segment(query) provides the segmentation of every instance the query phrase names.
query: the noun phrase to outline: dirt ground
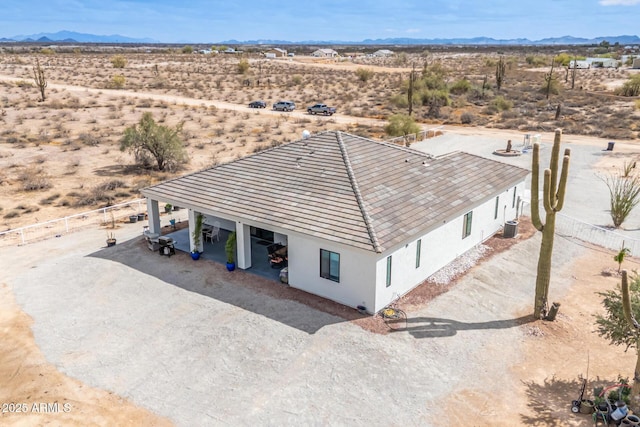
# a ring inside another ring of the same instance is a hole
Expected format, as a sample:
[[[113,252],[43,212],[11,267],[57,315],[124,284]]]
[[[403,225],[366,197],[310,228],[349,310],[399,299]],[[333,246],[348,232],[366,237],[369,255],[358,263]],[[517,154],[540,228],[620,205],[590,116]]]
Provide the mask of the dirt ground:
[[[132,404],[111,392],[90,387],[63,374],[46,361],[45,357],[35,344],[31,329],[32,319],[21,311],[8,287],[1,284],[0,289],[1,308],[0,313],[0,376],[3,380],[0,389],[0,424],[5,426],[50,425],[81,426],[93,425],[112,426],[168,426],[172,423]]]
[[[79,104],[80,108],[52,110],[33,106],[8,111],[4,124],[20,127],[24,142],[0,144],[0,161],[5,172],[0,172],[0,195],[9,202],[1,214],[19,210],[20,216],[3,219],[3,227],[9,228],[58,217],[85,209],[73,205],[74,193],[83,193],[115,175],[125,177],[127,199],[133,198],[137,188],[168,177],[164,174],[142,174],[126,169],[132,158],[117,149],[117,134],[139,119],[135,104],[150,100],[151,106],[137,106],[164,115],[170,125],[186,118],[200,131],[188,148],[192,161],[187,170],[196,170],[249,153],[262,142],[256,134],[273,133],[278,143],[293,139],[304,129],[321,131],[329,127],[349,131],[358,130],[357,122],[380,128],[385,121],[340,115],[330,118],[307,118],[302,111],[286,116],[277,113],[248,111],[237,99],[205,100],[180,93],[160,94],[139,90],[126,93],[82,86],[78,77],[77,85],[51,83],[51,98],[60,103]],[[569,410],[571,401],[577,398],[580,386],[579,375],[588,375],[588,392],[598,385],[614,383],[619,375],[630,377],[635,363],[635,354],[612,347],[594,333],[594,315],[602,310],[597,292],[615,287],[620,280],[616,275],[606,276],[601,273],[616,267],[612,252],[589,246],[582,257],[574,259],[571,266],[574,282],[566,294],[557,296],[562,305],[556,322],[528,322],[521,325],[527,336],[520,342],[498,344],[521,348],[525,358],[518,365],[504,370],[504,376],[495,381],[517,386],[518,393],[508,393],[510,386],[500,395],[492,396],[467,388],[457,389],[443,404],[444,410],[451,414],[450,425],[503,426],[529,425],[538,426],[584,426],[593,424],[587,415],[573,415]],[[0,404],[25,404],[28,414],[14,412],[21,406],[3,406],[0,410],[0,425],[168,425],[172,423],[132,404],[114,393],[90,387],[65,375],[48,362],[36,345],[31,328],[33,320],[20,309],[7,285],[0,286],[0,378],[8,379],[0,383]],[[282,287],[270,287],[267,292],[253,279],[246,286],[274,297],[299,301],[312,308],[344,318],[372,333],[388,334],[389,330],[379,317],[362,316],[353,310],[305,293]],[[45,165],[53,187],[40,193],[17,191],[19,171]],[[455,281],[443,287],[421,286],[399,302],[408,313],[416,311],[457,285]],[[493,239],[486,243],[491,249],[487,259],[532,235],[535,231],[523,221],[518,239]],[[456,127],[460,134],[500,135],[509,140],[518,131],[475,127]],[[587,136],[564,135],[563,142],[603,144],[603,140]],[[57,404],[56,412],[35,413],[33,403]],[[6,86],[10,98],[27,104],[26,97],[11,84]],[[94,144],[75,140],[88,129],[101,142]],[[11,83],[25,72],[10,73],[5,69],[0,79]],[[334,69],[344,67],[353,71],[358,65],[315,64],[321,68]],[[604,172],[615,166],[612,158],[598,164],[598,170]],[[639,260],[628,258],[623,265],[629,269],[640,268]],[[622,154],[636,149],[619,144],[615,149]],[[105,131],[103,123],[108,123],[119,131],[111,134]],[[234,138],[239,133],[254,135],[254,139]],[[467,414],[483,414],[480,418],[470,420]],[[407,70],[394,68],[389,74]],[[546,141],[553,138],[544,132]],[[484,260],[475,269],[482,268]]]
[[[504,343],[499,345],[519,347],[523,356],[521,363],[509,368],[505,365],[504,376],[496,379],[498,390],[501,382],[505,384],[504,391],[492,396],[474,389],[458,388],[443,403],[443,409],[449,416],[449,425],[500,426],[532,425],[537,426],[586,426],[592,424],[590,416],[570,413],[570,402],[578,397],[581,376],[588,376],[587,397],[595,386],[614,384],[618,376],[630,376],[635,362],[635,355],[613,347],[594,333],[594,315],[602,310],[597,292],[616,287],[620,279],[615,275],[604,275],[616,270],[612,252],[586,245],[584,255],[574,259],[570,267],[574,281],[566,293],[559,295],[551,288],[551,297],[563,301],[556,322],[525,321],[519,326],[525,333],[522,342]],[[17,305],[9,288],[4,284],[0,288],[0,337],[3,343],[0,353],[0,376],[9,379],[0,389],[0,401],[4,403],[25,403],[29,413],[0,413],[2,425],[88,425],[171,425],[169,421],[156,416],[145,409],[137,407],[111,392],[89,387],[63,374],[47,361],[35,344],[31,328],[32,320]],[[273,297],[298,301],[318,310],[344,318],[368,331],[386,335],[389,331],[380,318],[360,315],[354,310],[284,286],[266,286],[249,274],[242,279],[242,286]],[[520,233],[516,239],[506,239],[496,236],[485,243],[492,249],[467,275],[487,268],[485,263],[496,255],[534,235],[533,227],[525,219],[521,222]],[[400,305],[410,316],[457,285],[461,276],[434,294],[431,286],[420,286],[401,301]],[[59,403],[56,413],[34,413],[33,403]],[[623,267],[632,270],[640,268],[640,263],[635,259],[626,259]],[[469,413],[478,415],[469,425]],[[529,312],[521,312],[525,320]],[[509,392],[513,386],[518,392]]]

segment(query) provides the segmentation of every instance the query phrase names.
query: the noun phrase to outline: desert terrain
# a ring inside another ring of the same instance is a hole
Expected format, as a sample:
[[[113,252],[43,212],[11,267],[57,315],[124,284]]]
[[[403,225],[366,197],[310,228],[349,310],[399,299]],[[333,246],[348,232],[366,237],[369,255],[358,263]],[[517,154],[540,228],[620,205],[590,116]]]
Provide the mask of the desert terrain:
[[[85,47],[53,49],[11,45],[0,50],[0,200],[1,231],[135,199],[140,188],[167,178],[197,170],[300,138],[303,131],[341,130],[373,138],[387,139],[384,128],[392,114],[406,113],[406,86],[412,67],[451,87],[462,81],[466,90],[449,94],[449,104],[432,108],[425,94],[414,108],[414,118],[423,129],[446,127],[516,131],[518,138],[523,132],[545,133],[561,127],[566,135],[581,135],[621,141],[637,139],[640,113],[633,98],[615,96],[613,91],[635,71],[627,68],[578,70],[573,90],[563,68],[556,68],[555,80],[560,90],[548,98],[541,91],[547,66],[530,67],[532,56],[542,64],[552,60],[554,52],[498,52],[490,50],[480,53],[440,52],[402,53],[390,58],[372,58],[363,55],[333,59],[304,56],[267,60],[258,52],[247,52],[244,56],[184,54],[178,49],[156,49],[142,54],[139,49]],[[135,166],[132,154],[118,150],[124,130],[138,122],[144,112],[151,112],[159,124],[173,127],[182,124],[182,136],[190,161],[179,170],[160,172]],[[269,106],[282,98],[296,102],[297,108],[292,114],[247,108],[248,102],[262,98]],[[47,77],[46,100],[42,103],[32,75],[37,58]],[[318,101],[338,107],[338,113],[330,117],[307,115],[305,109]],[[499,90],[495,87],[495,63],[500,56],[507,62],[505,81]],[[125,59],[124,68],[115,68],[113,62],[116,57]],[[240,61],[247,61],[248,68],[242,73],[239,68]],[[557,105],[562,105],[560,118],[555,119]],[[122,77],[117,86],[113,78]]]
[[[498,53],[412,53],[407,60],[356,58],[348,62],[300,57],[269,61],[250,55],[248,74],[238,73],[238,57],[190,55],[174,52],[62,52],[51,55],[20,49],[0,53],[0,216],[5,230],[137,198],[141,187],[300,138],[303,130],[314,132],[337,129],[384,140],[388,116],[404,110],[393,102],[411,71],[411,62],[446,68],[449,82],[464,78],[480,84],[485,74],[491,78]],[[389,375],[369,381],[337,369],[334,378],[355,380],[352,391],[340,389],[326,395],[328,402],[346,392],[352,404],[373,410],[387,404],[406,425],[591,425],[590,417],[570,414],[569,405],[579,392],[579,377],[589,374],[589,388],[631,375],[636,355],[611,347],[594,333],[593,315],[603,310],[597,292],[617,286],[618,275],[602,275],[616,266],[611,252],[578,242],[558,239],[558,284],[551,293],[563,303],[557,322],[529,322],[526,292],[531,291],[530,262],[521,262],[536,252],[538,235],[523,228],[520,238],[506,246],[497,238],[487,244],[493,248],[483,260],[436,295],[420,288],[403,300],[403,307],[416,322],[412,331],[389,334],[378,318],[363,318],[326,303],[291,294],[288,289],[264,289],[249,275],[201,282],[216,289],[238,284],[268,296],[276,311],[284,305],[297,314],[312,312],[318,323],[340,335],[339,345],[354,345],[362,352],[373,351],[368,339],[382,347],[390,341],[395,347],[378,356],[380,364],[398,359],[428,370],[428,361],[459,360],[436,375],[438,384],[411,384],[412,374],[392,362]],[[73,328],[39,305],[34,281],[42,280],[53,267],[45,254],[57,254],[61,264],[70,266],[98,250],[95,234],[103,241],[103,230],[86,230],[72,236],[0,251],[12,267],[0,287],[0,332],[5,345],[0,356],[3,377],[11,378],[0,390],[2,401],[71,403],[75,411],[45,415],[0,414],[0,420],[11,425],[55,424],[76,425],[159,425],[203,421],[179,409],[171,410],[171,400],[146,394],[123,375],[115,382],[94,376],[84,366],[107,372],[119,365],[112,354],[82,346],[71,352],[53,343],[63,332],[46,337],[46,328]],[[526,52],[511,52],[506,82],[499,93],[494,87],[489,98],[457,97],[433,117],[426,106],[417,107],[416,119],[423,128],[444,126],[444,133],[514,139],[526,132],[541,133],[547,141],[556,126],[565,129],[565,143],[600,146],[614,138],[620,151],[636,157],[638,111],[632,99],[615,96],[612,92],[632,70],[580,70],[580,90],[564,89],[548,101],[539,91],[543,67],[531,69]],[[161,172],[137,167],[131,155],[118,149],[125,128],[134,124],[149,110],[161,125],[184,124],[183,137],[191,161],[179,169]],[[453,338],[426,322],[450,303],[478,303],[463,316],[448,315]],[[43,63],[49,79],[46,102],[39,102],[31,74],[35,56]],[[316,355],[329,346],[320,330],[315,336],[281,340],[294,351],[310,340],[307,354]],[[268,105],[283,98],[295,101],[299,109],[291,113],[248,109],[247,103],[262,98]],[[232,314],[244,328],[256,324],[253,301],[244,295]],[[232,410],[234,399],[221,397],[223,412],[204,410],[218,424],[241,416]],[[339,107],[338,114],[330,117],[308,116],[303,108],[317,101]],[[132,225],[120,224],[127,250],[121,256],[133,253],[140,231]],[[252,416],[268,416],[266,388],[252,398]],[[227,310],[209,296],[194,301],[190,295],[184,304]],[[317,382],[287,389],[282,379],[274,378],[288,392],[321,392]],[[492,337],[491,315],[506,314],[505,328]],[[514,102],[510,109],[494,111],[490,101],[499,95]],[[594,165],[594,172],[620,166],[621,158],[608,158]],[[400,381],[385,403],[379,388],[394,380]],[[110,61],[116,53],[128,59],[124,69],[115,69]],[[516,297],[508,294],[511,277],[522,277]],[[127,81],[122,89],[111,88],[113,75],[124,75]],[[187,259],[177,258],[170,271],[188,271]],[[251,381],[223,368],[220,375],[228,380]],[[74,299],[79,311],[90,320],[92,307]],[[365,82],[357,77],[358,68],[372,69],[373,75]],[[104,267],[123,274],[121,258]],[[292,360],[294,374],[301,374],[305,360]],[[340,405],[333,411],[355,417],[358,413]],[[221,275],[213,265],[213,271],[192,272],[210,277]],[[82,288],[58,283],[70,295]],[[624,262],[629,270],[640,266],[635,258]],[[273,329],[279,331],[290,321],[280,319]],[[288,412],[280,421],[296,421],[296,415]],[[313,415],[330,409],[311,405]],[[554,117],[559,102],[564,112],[557,121]],[[469,292],[478,292],[476,302],[466,299]],[[217,386],[230,393],[235,390],[226,383]],[[478,281],[488,281],[479,292],[475,287]],[[39,255],[22,259],[31,249]],[[473,355],[477,338],[482,350]],[[103,310],[110,303],[102,298],[99,303]],[[42,266],[42,272],[27,273]],[[277,312],[266,317],[279,319]]]

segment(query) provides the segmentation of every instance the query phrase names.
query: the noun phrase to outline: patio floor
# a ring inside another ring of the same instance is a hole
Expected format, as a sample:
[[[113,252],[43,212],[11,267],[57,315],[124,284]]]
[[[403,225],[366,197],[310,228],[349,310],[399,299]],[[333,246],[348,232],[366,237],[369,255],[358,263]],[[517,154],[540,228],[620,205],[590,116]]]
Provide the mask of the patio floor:
[[[279,276],[281,268],[271,268],[268,256],[267,245],[257,242],[265,242],[261,239],[253,237],[251,239],[251,250],[252,266],[244,271],[281,283],[280,282]],[[221,229],[219,241],[203,241],[203,251],[201,254],[201,259],[216,262],[222,264],[226,264],[225,244],[230,231]],[[189,241],[189,229],[185,228],[167,234],[166,236],[173,238],[175,249],[188,253],[190,252]]]

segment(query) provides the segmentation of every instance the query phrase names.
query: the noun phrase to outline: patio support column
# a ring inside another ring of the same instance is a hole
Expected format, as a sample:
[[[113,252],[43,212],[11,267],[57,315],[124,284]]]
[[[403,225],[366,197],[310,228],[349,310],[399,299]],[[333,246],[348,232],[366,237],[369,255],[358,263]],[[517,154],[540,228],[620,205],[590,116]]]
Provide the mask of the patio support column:
[[[203,240],[201,236],[200,242],[197,248],[194,244],[193,233],[195,226],[196,218],[199,213],[194,210],[189,208],[188,213],[189,235],[189,246],[190,250],[196,249],[199,252],[203,252]]]
[[[236,231],[237,253],[237,264],[238,268],[242,269],[246,269],[251,267],[252,263],[251,254],[251,240],[250,227],[239,222],[236,222]]]
[[[153,199],[147,198],[147,209],[149,229],[149,233],[161,234],[160,215],[158,201]]]

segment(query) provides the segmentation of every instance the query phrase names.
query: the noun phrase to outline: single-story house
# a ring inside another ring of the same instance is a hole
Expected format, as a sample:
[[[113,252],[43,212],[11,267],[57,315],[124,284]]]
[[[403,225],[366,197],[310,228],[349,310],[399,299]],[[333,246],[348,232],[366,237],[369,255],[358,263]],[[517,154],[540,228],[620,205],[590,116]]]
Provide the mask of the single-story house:
[[[273,49],[269,49],[264,52],[266,57],[274,57],[276,58],[287,57],[287,51],[283,49],[279,48],[271,48]]]
[[[311,54],[311,56],[318,57],[333,58],[338,56],[338,54],[335,50],[327,48],[323,48],[315,51]]]
[[[616,68],[620,65],[619,61],[613,58],[591,57],[583,60],[590,64],[590,68]]]
[[[237,235],[237,268],[248,269],[252,267],[251,250],[258,233],[263,240],[267,230],[273,241],[288,246],[288,285],[351,307],[363,306],[371,313],[379,311],[397,297],[406,293],[453,260],[499,231],[505,222],[517,218],[527,170],[467,153],[457,152],[437,157],[409,148],[336,131],[330,131],[313,135],[224,164],[144,188],[141,193],[147,198],[150,232],[155,233],[160,231],[159,201],[188,208],[190,230],[198,213],[215,219],[222,229],[235,230]]]
[[[394,52],[388,49],[380,49],[373,53],[372,56],[377,57],[384,57],[393,56],[394,54]]]

